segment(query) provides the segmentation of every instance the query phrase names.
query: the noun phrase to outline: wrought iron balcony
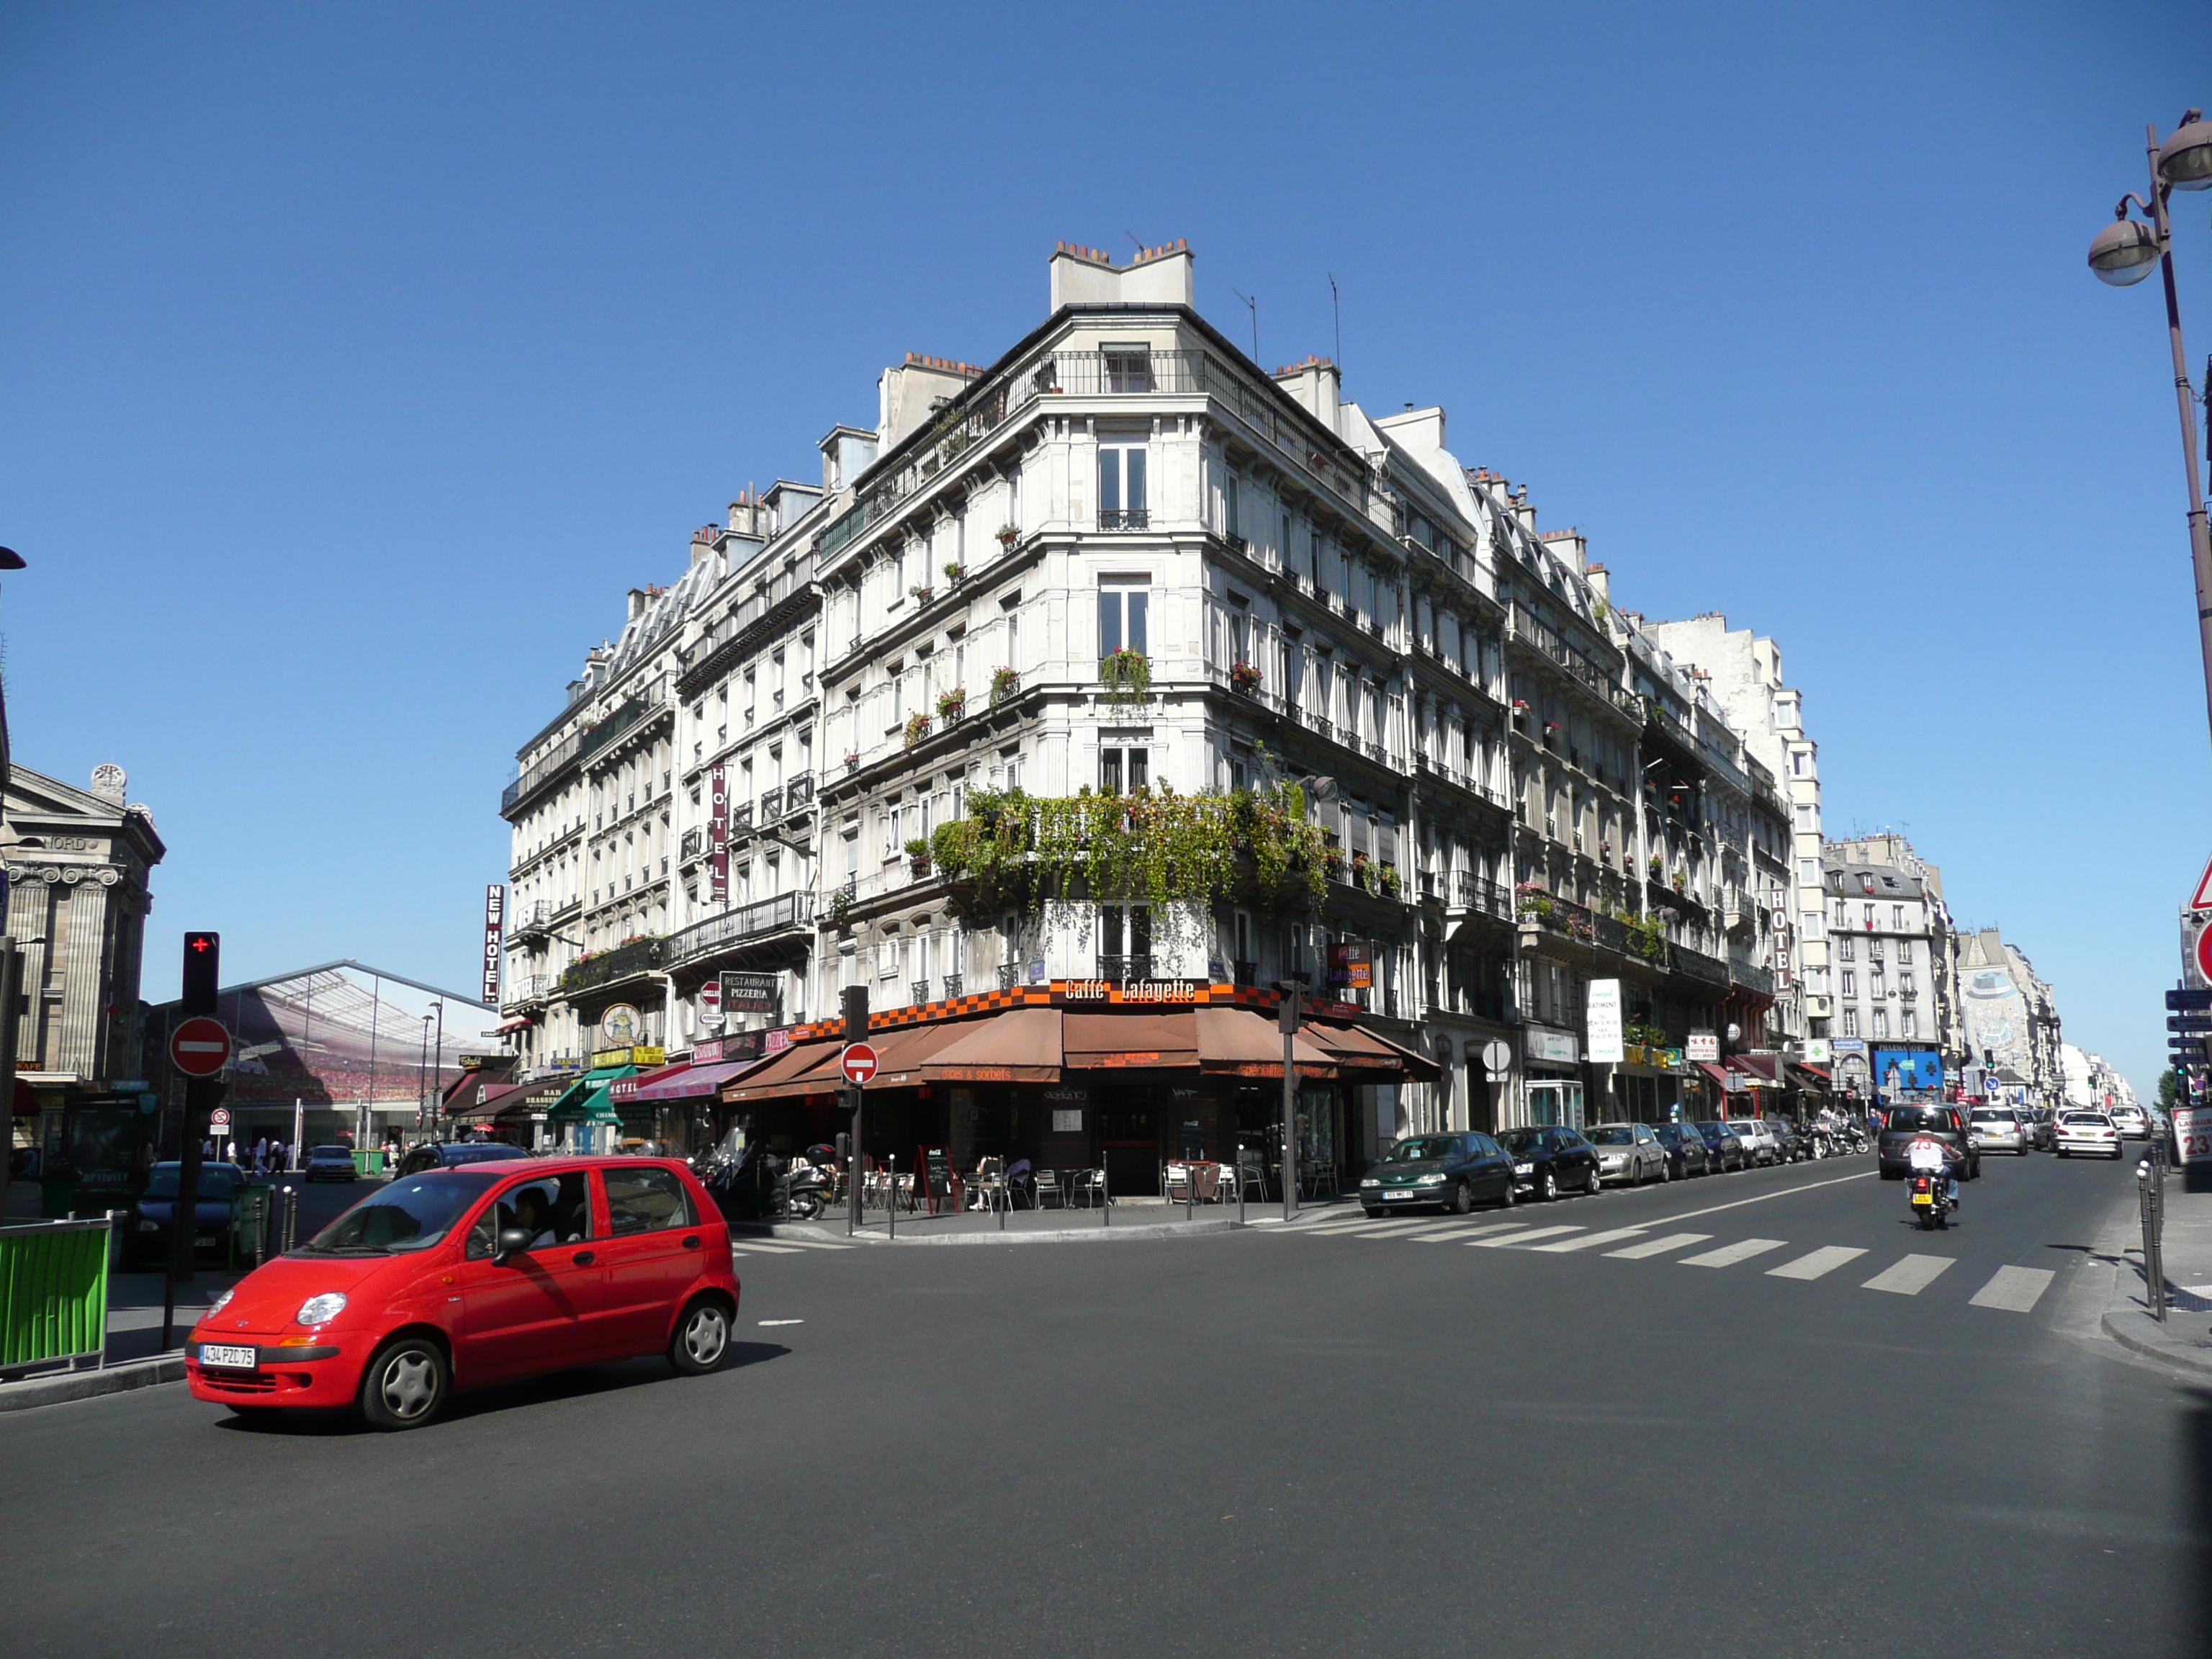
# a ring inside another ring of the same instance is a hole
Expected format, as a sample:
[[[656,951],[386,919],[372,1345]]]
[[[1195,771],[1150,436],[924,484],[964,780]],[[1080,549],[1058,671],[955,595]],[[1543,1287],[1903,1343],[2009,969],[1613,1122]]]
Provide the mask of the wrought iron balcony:
[[[911,995],[910,1001],[915,1005],[921,1005],[929,1002],[929,981],[926,979],[912,981],[910,986]]]
[[[1142,531],[1149,528],[1149,509],[1102,509],[1098,515],[1098,528],[1102,531]]]
[[[759,822],[763,825],[772,824],[782,816],[783,796],[781,788],[763,792],[758,801]]]
[[[667,960],[667,939],[657,936],[632,940],[574,963],[561,975],[558,988],[562,994],[569,994],[659,970]]]
[[[1257,961],[1240,960],[1232,962],[1233,983],[1239,988],[1250,988],[1256,985],[1259,969]]]
[[[810,890],[798,890],[761,900],[702,921],[672,938],[667,960],[672,964],[688,961],[713,951],[811,926],[815,895]]]
[[[787,813],[796,813],[811,806],[814,795],[814,781],[811,773],[801,773],[788,781],[784,789],[784,804]]]
[[[1097,977],[1110,983],[1123,983],[1150,979],[1153,975],[1153,957],[1149,954],[1102,954],[1097,958]]]
[[[964,979],[962,974],[946,974],[942,980],[942,988],[945,999],[949,1000],[960,998],[963,994]]]
[[[997,969],[999,988],[1003,991],[1016,988],[1022,981],[1022,965],[1018,963],[1000,963]]]

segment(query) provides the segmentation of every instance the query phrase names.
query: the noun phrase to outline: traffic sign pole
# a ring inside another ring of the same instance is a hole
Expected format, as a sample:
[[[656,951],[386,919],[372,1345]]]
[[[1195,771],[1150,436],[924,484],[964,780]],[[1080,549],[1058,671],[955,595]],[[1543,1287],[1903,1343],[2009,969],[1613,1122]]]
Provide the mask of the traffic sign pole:
[[[172,1212],[170,1268],[165,1279],[163,1317],[158,1351],[167,1352],[173,1340],[176,1286],[192,1281],[203,1129],[222,1096],[222,1085],[211,1075],[185,1078],[180,1134],[178,1192]],[[199,1016],[212,1023],[217,1008],[221,939],[216,933],[201,931],[185,934],[179,1031]]]
[[[846,1090],[851,1116],[850,1148],[848,1167],[849,1194],[848,1237],[862,1225],[864,1151],[863,1127],[863,1089],[854,1084]],[[846,988],[842,994],[846,1043],[865,1047],[869,1019],[869,993],[866,985]]]

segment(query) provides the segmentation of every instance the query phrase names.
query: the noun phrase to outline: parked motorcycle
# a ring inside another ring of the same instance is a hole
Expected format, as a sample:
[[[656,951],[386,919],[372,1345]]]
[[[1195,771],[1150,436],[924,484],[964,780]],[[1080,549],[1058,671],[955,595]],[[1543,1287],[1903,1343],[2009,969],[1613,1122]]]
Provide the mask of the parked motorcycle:
[[[741,1158],[718,1158],[702,1180],[726,1220],[775,1222],[817,1219],[828,1207],[832,1187],[827,1170],[812,1167],[791,1168],[772,1154],[757,1147],[748,1149]]]

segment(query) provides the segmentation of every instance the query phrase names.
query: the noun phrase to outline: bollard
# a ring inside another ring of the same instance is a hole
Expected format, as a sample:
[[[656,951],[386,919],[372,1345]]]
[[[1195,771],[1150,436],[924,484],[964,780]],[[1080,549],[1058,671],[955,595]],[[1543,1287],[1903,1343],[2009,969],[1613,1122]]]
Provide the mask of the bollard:
[[[1100,1170],[1099,1194],[1102,1216],[1102,1226],[1110,1226],[1110,1194],[1109,1187],[1107,1170],[1102,1155],[1102,1165]]]
[[[886,1204],[889,1237],[895,1240],[897,1189],[896,1173],[896,1155],[891,1155],[888,1160],[888,1172],[889,1182],[886,1194]]]

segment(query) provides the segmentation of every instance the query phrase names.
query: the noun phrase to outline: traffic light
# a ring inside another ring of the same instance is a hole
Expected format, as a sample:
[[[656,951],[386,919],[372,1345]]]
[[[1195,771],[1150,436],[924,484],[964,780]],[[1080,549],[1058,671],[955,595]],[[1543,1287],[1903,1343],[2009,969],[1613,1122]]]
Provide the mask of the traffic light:
[[[217,1012],[217,988],[219,976],[220,935],[213,932],[187,932],[185,935],[180,1011],[185,1016],[213,1015]]]

